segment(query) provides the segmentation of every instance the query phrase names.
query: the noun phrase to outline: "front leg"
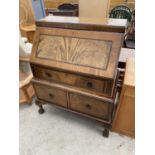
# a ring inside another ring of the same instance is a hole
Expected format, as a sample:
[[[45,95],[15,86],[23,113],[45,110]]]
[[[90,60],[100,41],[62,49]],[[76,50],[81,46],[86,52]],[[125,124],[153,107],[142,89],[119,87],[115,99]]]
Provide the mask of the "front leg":
[[[104,138],[105,137],[109,137],[109,129],[108,128],[104,128],[103,133]]]
[[[35,102],[38,107],[39,105],[39,111],[38,109],[39,114],[43,114],[45,110],[44,110],[41,102],[37,100]]]
[[[106,124],[105,123],[104,128],[102,135],[105,137],[109,137],[109,134],[111,126],[110,124]]]

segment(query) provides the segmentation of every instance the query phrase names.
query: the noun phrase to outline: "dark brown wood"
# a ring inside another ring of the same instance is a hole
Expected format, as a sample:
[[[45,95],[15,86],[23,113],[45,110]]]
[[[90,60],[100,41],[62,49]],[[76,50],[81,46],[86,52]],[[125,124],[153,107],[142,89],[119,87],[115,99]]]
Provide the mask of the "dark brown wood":
[[[42,102],[41,102],[37,100],[35,102],[37,106],[39,106],[38,114],[39,112],[39,114],[43,114],[44,112],[43,105],[42,107]]]
[[[55,87],[59,89],[64,91],[77,93],[88,96],[93,97],[97,99],[106,101],[107,102],[113,103],[113,98],[115,97],[116,93],[116,89],[113,91],[115,92],[113,96],[111,97],[104,96],[102,93],[96,93],[94,90],[93,92],[88,90],[89,91],[84,90],[81,88],[74,87],[70,86],[68,86],[61,84],[52,82],[48,82],[48,81],[35,78],[35,80],[33,77],[32,82],[35,83],[48,86],[53,87]]]
[[[69,104],[70,108],[76,111],[79,111],[93,116],[101,118],[106,120],[110,120],[112,118],[108,118],[112,115],[109,115],[109,112],[111,113],[111,110],[110,112],[109,109],[111,105],[112,107],[111,103],[106,102],[99,100],[97,100],[93,98],[87,96],[81,95],[70,93],[69,96]]]
[[[110,96],[112,96],[113,91],[112,87],[114,83],[114,80],[110,79],[104,79],[106,78],[99,79],[91,78],[86,76],[82,76],[78,74],[77,75],[72,73],[73,74],[60,71],[48,69],[47,68],[34,65],[33,66],[33,72],[36,78],[44,79],[50,81],[65,84],[78,87],[80,88],[84,88],[90,90],[102,93],[105,95]]]
[[[50,103],[44,100],[37,99],[35,100],[41,102],[41,105],[48,104],[49,104],[58,108],[61,109],[71,112],[75,114],[76,114],[89,118],[94,120],[103,127],[107,127],[105,128],[110,129],[111,125],[111,122],[103,119],[92,116],[81,112],[77,111],[64,107],[57,105],[51,102]],[[36,105],[38,106],[37,103]]]
[[[109,129],[107,128],[106,127],[103,131],[103,135],[104,137],[108,137],[109,135]]]
[[[45,10],[47,17],[50,13],[51,14],[55,16],[78,16],[78,9],[70,10],[62,10],[50,8],[46,8]]]
[[[102,123],[105,127],[103,132],[103,136],[108,137],[111,126],[115,108],[114,107],[118,90],[117,86],[121,81],[119,73],[117,69],[119,54],[123,39],[123,35],[126,25],[126,20],[100,19],[89,19],[65,17],[48,17],[37,22],[37,29],[35,35],[30,61],[34,77],[32,81],[34,86],[37,97],[36,101],[42,102],[38,104],[40,109],[39,112],[42,113],[44,112],[42,105],[47,103],[55,105],[68,111],[88,117]]]
[[[54,87],[55,88],[50,87],[47,87],[47,86],[35,83],[34,86],[36,93],[38,98],[49,102],[53,102],[54,103],[62,106],[67,107],[67,101],[66,92],[58,89]]]

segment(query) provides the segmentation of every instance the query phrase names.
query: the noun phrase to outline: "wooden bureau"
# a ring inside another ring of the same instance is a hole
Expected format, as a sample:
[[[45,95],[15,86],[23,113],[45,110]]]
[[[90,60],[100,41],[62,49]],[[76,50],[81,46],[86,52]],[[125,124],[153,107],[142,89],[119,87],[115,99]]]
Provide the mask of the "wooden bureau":
[[[114,106],[116,102],[117,90],[117,83],[119,75],[119,71],[117,70],[118,60],[125,30],[128,21],[121,19],[96,19],[72,17],[58,17],[50,16],[52,17],[45,18],[36,22],[37,27],[33,43],[32,53],[30,59],[32,71],[34,76],[33,80],[33,84],[37,98],[36,99],[36,103],[39,107],[39,113],[43,113],[44,110],[42,105],[46,103],[53,104],[64,109],[96,120],[102,123],[105,127],[103,134],[106,138],[109,134],[109,129],[110,129],[114,112]]]

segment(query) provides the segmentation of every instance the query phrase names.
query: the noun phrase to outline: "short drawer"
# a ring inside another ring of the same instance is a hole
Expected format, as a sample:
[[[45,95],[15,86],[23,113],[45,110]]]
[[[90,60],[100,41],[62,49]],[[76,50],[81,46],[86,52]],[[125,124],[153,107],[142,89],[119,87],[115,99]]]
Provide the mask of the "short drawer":
[[[75,74],[63,72],[45,68],[43,67],[33,66],[33,71],[34,77],[35,77],[46,80],[54,82],[66,84],[81,88],[82,88],[94,91],[102,93],[108,96],[110,96],[112,95],[113,85],[113,80],[107,79],[97,79],[88,77]]]
[[[101,100],[96,99],[82,95],[70,93],[69,96],[69,107],[74,110],[77,111],[93,116],[100,118],[101,118],[108,121],[111,117],[112,109],[112,104],[107,102],[105,102]]]
[[[48,102],[51,102],[64,107],[67,107],[67,95],[66,91],[61,90],[57,88],[40,84],[34,83],[33,84],[34,88],[37,96],[38,98],[44,100]]]

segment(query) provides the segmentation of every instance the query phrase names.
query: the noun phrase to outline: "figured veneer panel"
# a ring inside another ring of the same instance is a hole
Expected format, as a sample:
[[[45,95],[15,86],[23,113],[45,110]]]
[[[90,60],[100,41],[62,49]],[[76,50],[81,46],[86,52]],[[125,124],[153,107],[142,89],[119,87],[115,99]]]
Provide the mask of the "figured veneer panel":
[[[114,79],[116,75],[116,69],[119,55],[122,44],[123,34],[119,33],[106,32],[102,32],[75,30],[66,29],[48,28],[38,27],[35,36],[35,40],[33,45],[32,54],[30,59],[30,63],[41,64],[48,67],[52,67],[57,69],[60,68],[63,70],[94,76],[104,78],[109,78]]]
[[[68,63],[79,65],[86,66],[103,69],[106,69],[108,63],[110,51],[111,50],[112,42],[110,41],[97,40],[89,39],[85,39],[69,37],[59,36],[54,36],[40,35],[40,40],[37,52],[37,57],[48,59],[56,60],[57,61],[62,61]]]

